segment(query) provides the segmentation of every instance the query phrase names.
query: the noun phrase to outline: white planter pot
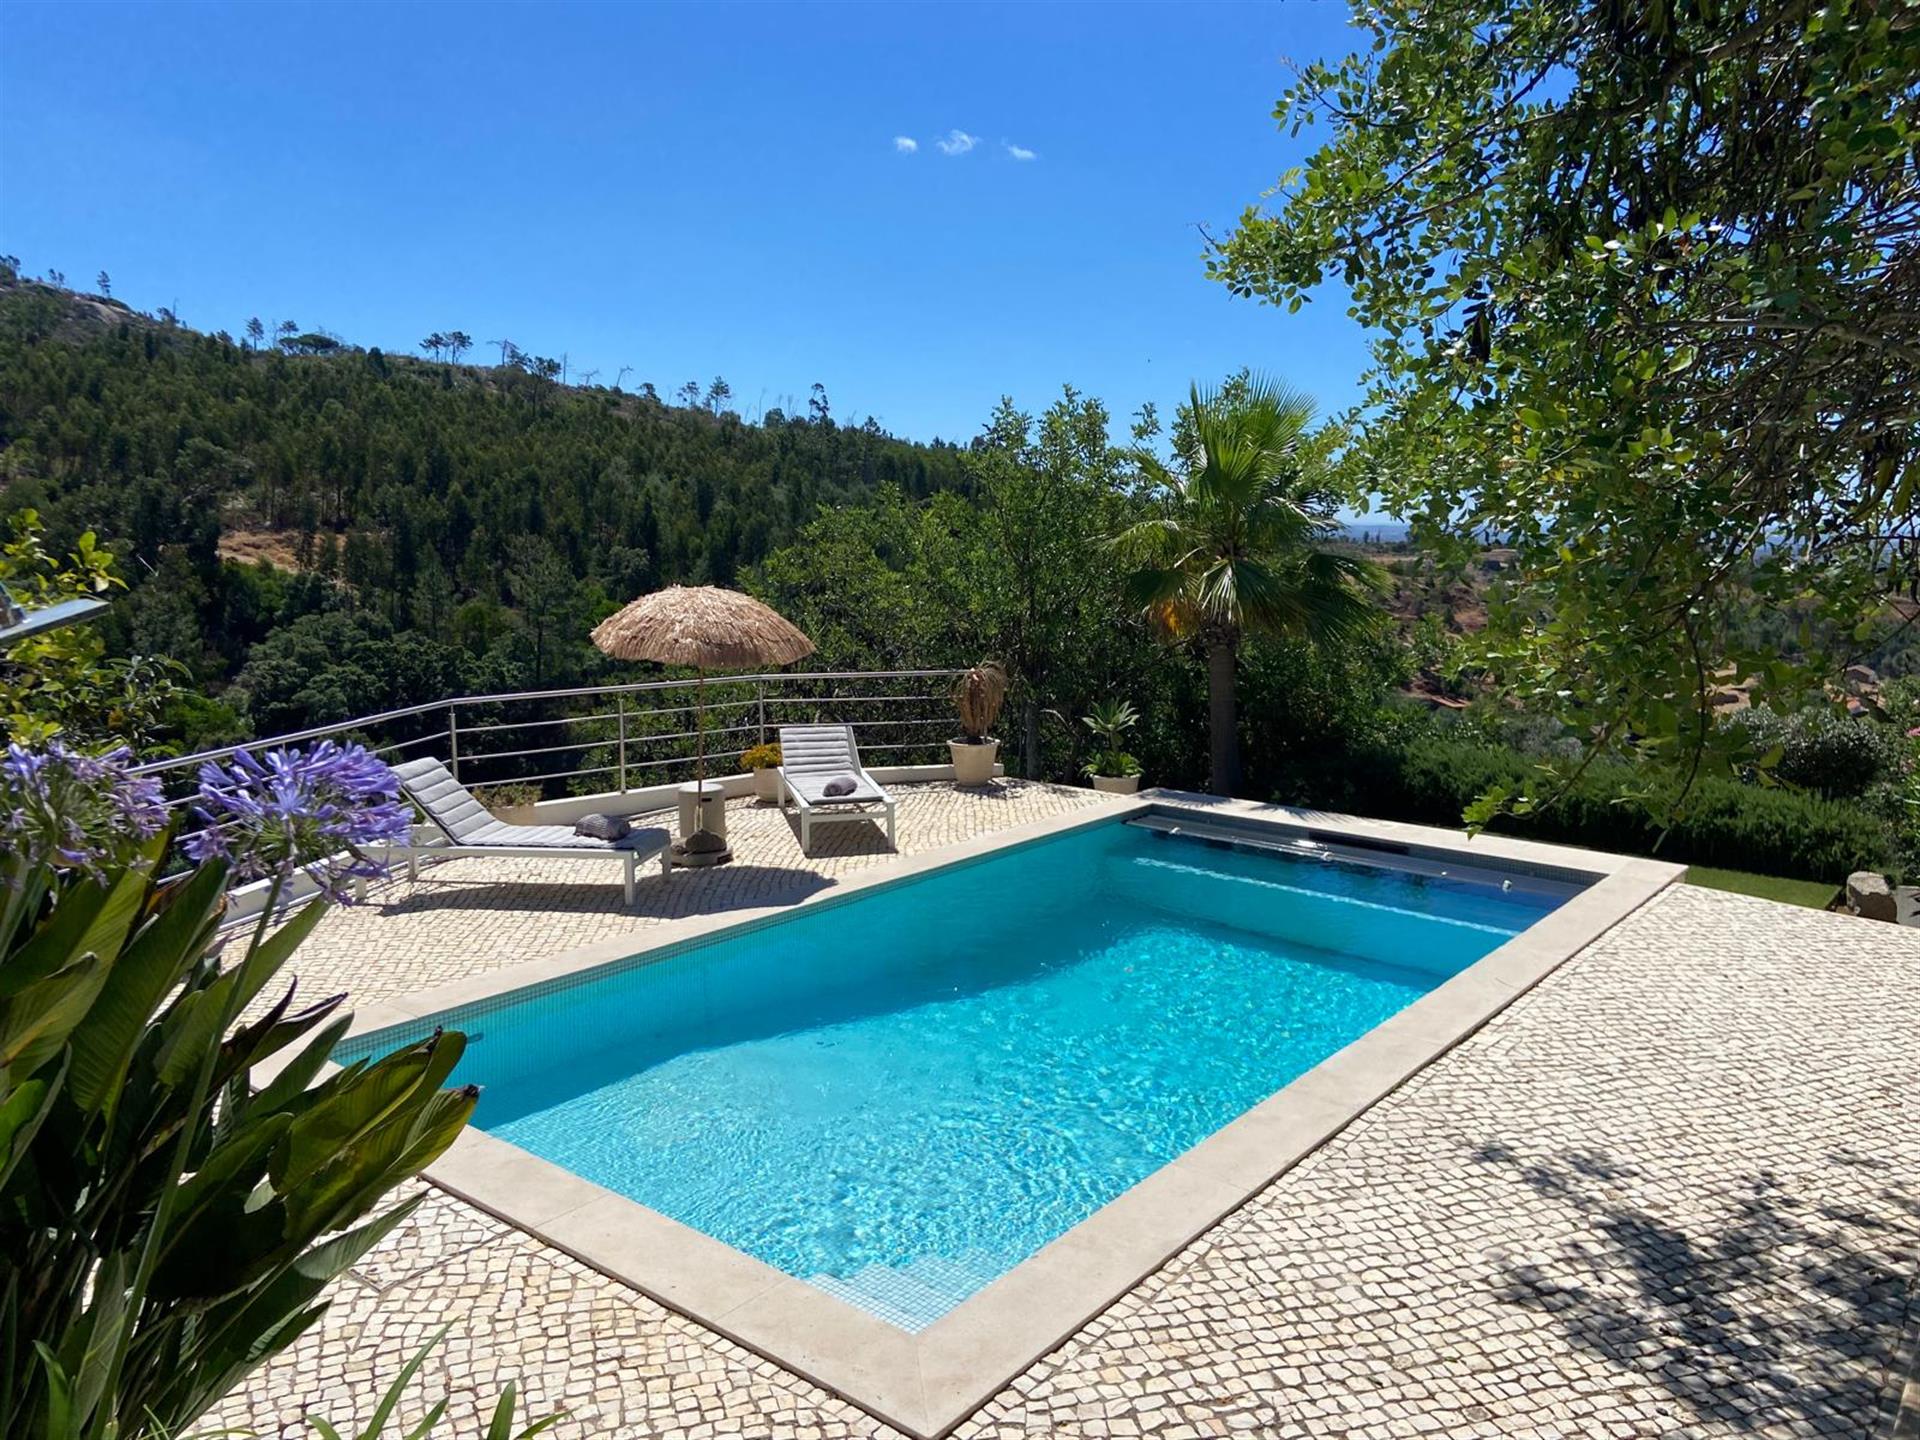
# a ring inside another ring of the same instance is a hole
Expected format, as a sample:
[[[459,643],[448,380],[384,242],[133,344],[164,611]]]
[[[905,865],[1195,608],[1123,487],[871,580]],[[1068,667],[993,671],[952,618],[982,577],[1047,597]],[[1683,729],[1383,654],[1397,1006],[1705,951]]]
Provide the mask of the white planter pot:
[[[993,781],[999,743],[997,739],[990,738],[978,743],[955,740],[949,742],[955,782],[961,786],[985,786]]]
[[[1090,777],[1093,788],[1104,793],[1124,795],[1132,795],[1138,792],[1141,779],[1138,773],[1124,776],[1111,776],[1097,775]]]
[[[763,804],[774,804],[778,802],[780,794],[780,782],[777,769],[770,767],[752,771],[755,797]]]

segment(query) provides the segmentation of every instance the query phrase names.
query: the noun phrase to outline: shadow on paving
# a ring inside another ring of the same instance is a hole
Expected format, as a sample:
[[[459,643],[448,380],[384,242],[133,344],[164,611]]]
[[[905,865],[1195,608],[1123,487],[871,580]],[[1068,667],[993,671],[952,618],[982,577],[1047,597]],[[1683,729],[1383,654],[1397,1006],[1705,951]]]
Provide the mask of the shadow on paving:
[[[1688,1409],[1747,1433],[1802,1420],[1819,1432],[1868,1437],[1892,1422],[1900,1387],[1897,1360],[1913,1303],[1920,1299],[1912,1271],[1920,1248],[1920,1196],[1884,1162],[1846,1153],[1829,1153],[1826,1164],[1870,1173],[1871,1214],[1800,1197],[1767,1170],[1727,1180],[1718,1195],[1686,1194],[1687,1210],[1717,1214],[1715,1221],[1687,1226],[1637,1205],[1618,1192],[1628,1184],[1657,1191],[1658,1178],[1597,1151],[1574,1151],[1549,1159],[1523,1157],[1496,1143],[1475,1152],[1478,1162],[1509,1168],[1515,1178],[1582,1217],[1586,1225],[1551,1258],[1500,1264],[1496,1297],[1547,1316],[1574,1345],[1667,1391]]]
[[[604,914],[642,920],[665,920],[790,904],[833,886],[835,881],[812,870],[735,862],[703,870],[679,870],[664,878],[655,873],[640,880],[633,906],[625,905],[617,873],[605,890],[576,881],[546,883],[521,879],[497,881],[426,876],[377,899],[371,907],[386,915],[417,914],[439,911],[480,911],[549,914]],[[733,882],[725,885],[712,883],[722,878]]]

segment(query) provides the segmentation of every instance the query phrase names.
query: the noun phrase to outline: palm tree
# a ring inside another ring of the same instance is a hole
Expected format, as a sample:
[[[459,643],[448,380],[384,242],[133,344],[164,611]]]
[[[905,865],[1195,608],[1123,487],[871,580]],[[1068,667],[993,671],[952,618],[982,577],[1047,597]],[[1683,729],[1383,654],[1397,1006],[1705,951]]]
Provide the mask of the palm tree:
[[[1266,379],[1246,376],[1213,393],[1194,388],[1177,434],[1173,469],[1145,452],[1140,457],[1160,512],[1126,529],[1113,543],[1135,566],[1126,581],[1129,596],[1168,641],[1199,644],[1208,658],[1210,714],[1210,790],[1233,795],[1241,781],[1235,670],[1241,641],[1251,631],[1325,641],[1355,635],[1379,620],[1370,593],[1377,584],[1375,567],[1357,555],[1322,548],[1336,531],[1328,513],[1326,455],[1313,434],[1314,406],[1307,397]]]

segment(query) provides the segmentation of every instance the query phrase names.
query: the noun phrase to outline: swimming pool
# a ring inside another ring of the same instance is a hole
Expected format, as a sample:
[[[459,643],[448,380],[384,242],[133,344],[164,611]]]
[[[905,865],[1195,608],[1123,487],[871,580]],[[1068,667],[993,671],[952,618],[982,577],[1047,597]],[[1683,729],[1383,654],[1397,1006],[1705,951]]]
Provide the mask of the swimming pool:
[[[903,1331],[917,1332],[1282,1087],[1540,919],[1581,887],[1521,873],[1420,874],[1397,859],[1208,842],[1135,824],[1107,823],[1003,851],[628,966],[589,971],[574,982],[449,1018],[471,1037],[455,1079],[481,1085],[479,1129],[742,1251]],[[377,1034],[342,1046],[344,1060],[391,1043]]]

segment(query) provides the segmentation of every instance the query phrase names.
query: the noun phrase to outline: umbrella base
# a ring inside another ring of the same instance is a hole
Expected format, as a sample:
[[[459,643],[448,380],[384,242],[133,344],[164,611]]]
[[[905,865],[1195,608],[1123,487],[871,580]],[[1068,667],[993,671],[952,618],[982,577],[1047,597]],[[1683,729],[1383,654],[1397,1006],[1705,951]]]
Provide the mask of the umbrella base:
[[[672,846],[673,865],[694,868],[715,866],[730,861],[732,857],[731,849],[723,838],[709,831],[701,830]]]

